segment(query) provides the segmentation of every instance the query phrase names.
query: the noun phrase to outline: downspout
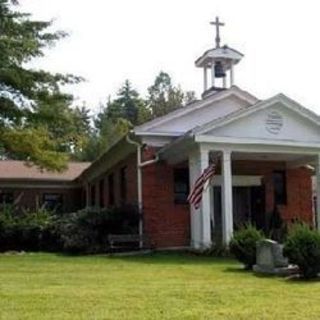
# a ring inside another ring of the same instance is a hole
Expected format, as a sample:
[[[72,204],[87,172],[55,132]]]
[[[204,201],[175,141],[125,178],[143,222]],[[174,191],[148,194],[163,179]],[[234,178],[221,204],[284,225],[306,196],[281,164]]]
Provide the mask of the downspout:
[[[128,134],[126,137],[126,141],[130,144],[136,145],[137,149],[137,191],[138,201],[139,223],[139,235],[140,237],[139,246],[141,250],[143,247],[143,203],[142,184],[142,168],[155,163],[159,161],[159,157],[160,156],[156,155],[155,159],[150,160],[143,162],[142,163],[141,152],[144,146],[140,143],[131,139]]]

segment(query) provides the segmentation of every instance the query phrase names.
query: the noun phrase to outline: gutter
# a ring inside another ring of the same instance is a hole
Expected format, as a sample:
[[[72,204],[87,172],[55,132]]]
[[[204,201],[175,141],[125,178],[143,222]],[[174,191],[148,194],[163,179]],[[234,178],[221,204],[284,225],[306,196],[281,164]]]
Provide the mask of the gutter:
[[[143,247],[143,203],[142,184],[142,168],[155,163],[159,161],[159,157],[157,153],[155,159],[150,160],[143,162],[142,163],[141,153],[143,148],[142,144],[136,141],[131,139],[128,134],[126,137],[126,141],[130,144],[135,145],[137,148],[137,186],[138,200],[139,222],[139,235],[140,237],[139,246],[141,250]]]

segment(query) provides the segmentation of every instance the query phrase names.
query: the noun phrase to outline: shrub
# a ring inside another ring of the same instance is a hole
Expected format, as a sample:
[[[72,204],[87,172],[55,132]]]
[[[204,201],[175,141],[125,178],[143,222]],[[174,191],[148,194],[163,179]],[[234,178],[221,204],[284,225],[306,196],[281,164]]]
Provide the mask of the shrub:
[[[52,231],[56,222],[56,217],[49,212],[43,209],[33,212],[29,212],[25,211],[21,212],[15,212],[14,208],[8,206],[3,208],[0,217],[0,251],[14,250],[17,251],[23,250],[28,251],[49,250],[51,246],[54,247],[52,243],[57,243],[58,235],[53,239],[53,233]],[[45,238],[49,238],[49,234],[51,239],[51,244],[45,242]]]
[[[139,221],[137,208],[132,206],[120,207],[122,208],[105,209],[89,208],[73,213],[64,216],[60,223],[60,232],[64,250],[73,253],[102,253],[106,251],[107,247],[107,238],[109,233],[120,234],[128,233],[132,234],[138,232],[138,223]]]
[[[286,241],[285,242],[283,253],[288,258],[291,263],[298,265],[300,271],[302,276],[307,279],[316,277],[320,271],[320,233],[317,231],[312,229],[308,226],[304,224],[294,224],[290,230]]]
[[[232,239],[230,243],[230,251],[236,258],[238,260],[243,263],[246,269],[251,269],[256,262],[256,245],[257,241],[264,239],[263,233],[255,228],[257,227],[250,224],[245,225],[237,231],[235,231]]]

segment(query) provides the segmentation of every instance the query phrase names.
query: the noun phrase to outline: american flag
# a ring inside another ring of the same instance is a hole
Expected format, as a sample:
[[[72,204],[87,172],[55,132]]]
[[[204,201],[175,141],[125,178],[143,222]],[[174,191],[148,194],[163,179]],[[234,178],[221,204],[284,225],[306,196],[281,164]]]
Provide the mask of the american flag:
[[[199,209],[202,198],[202,196],[206,183],[209,182],[214,175],[215,173],[216,167],[215,163],[211,163],[206,169],[204,169],[202,173],[195,182],[193,188],[192,188],[188,197],[188,202],[192,205],[193,205],[195,209]]]

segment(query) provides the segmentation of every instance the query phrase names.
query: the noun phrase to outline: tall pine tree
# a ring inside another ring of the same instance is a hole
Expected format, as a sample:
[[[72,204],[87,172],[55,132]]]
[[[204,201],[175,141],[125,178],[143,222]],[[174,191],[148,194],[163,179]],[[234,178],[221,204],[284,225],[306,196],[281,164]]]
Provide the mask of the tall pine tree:
[[[37,70],[27,66],[35,58],[44,56],[44,50],[67,35],[63,32],[50,32],[51,22],[32,20],[30,14],[22,13],[16,10],[16,1],[0,0],[0,145],[2,157],[10,157],[23,159],[31,162],[39,166],[54,170],[61,170],[66,166],[68,157],[67,152],[62,147],[70,142],[70,132],[59,131],[57,127],[62,127],[71,121],[65,113],[70,111],[69,106],[72,101],[72,96],[61,92],[61,86],[66,84],[77,83],[80,79],[71,75],[54,74],[41,70]],[[55,125],[52,121],[57,121],[60,125]]]

